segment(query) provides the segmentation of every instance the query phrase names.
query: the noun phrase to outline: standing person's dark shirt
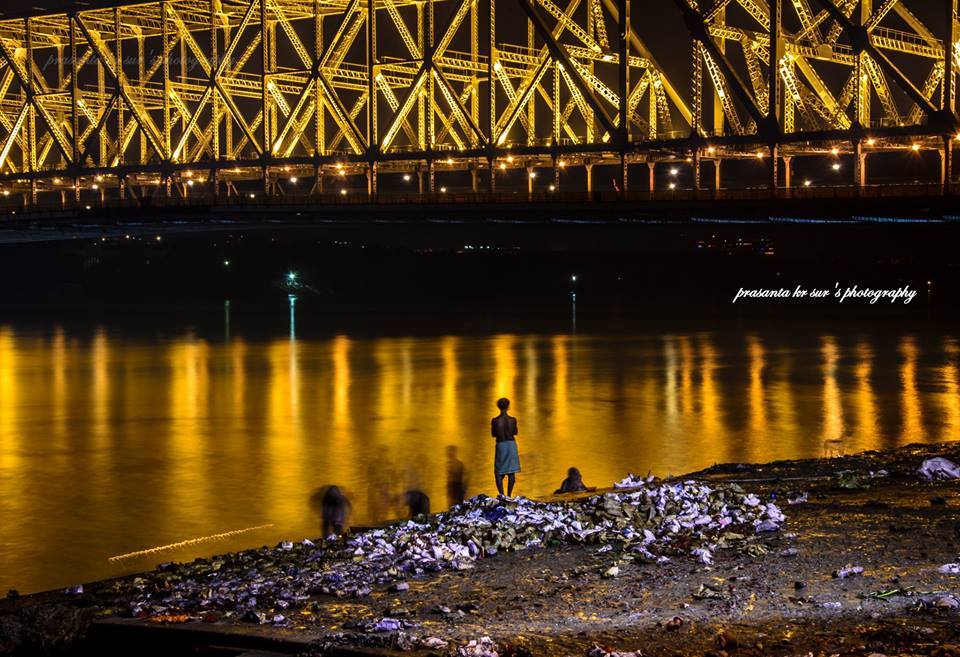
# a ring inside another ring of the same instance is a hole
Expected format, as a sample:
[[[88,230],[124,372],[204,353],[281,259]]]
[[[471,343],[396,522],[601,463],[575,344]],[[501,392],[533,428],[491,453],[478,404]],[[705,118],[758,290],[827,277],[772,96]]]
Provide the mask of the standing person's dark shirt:
[[[514,441],[515,437],[518,433],[518,426],[516,418],[508,415],[501,415],[492,419],[491,428],[491,435],[495,438],[497,443],[509,441]]]

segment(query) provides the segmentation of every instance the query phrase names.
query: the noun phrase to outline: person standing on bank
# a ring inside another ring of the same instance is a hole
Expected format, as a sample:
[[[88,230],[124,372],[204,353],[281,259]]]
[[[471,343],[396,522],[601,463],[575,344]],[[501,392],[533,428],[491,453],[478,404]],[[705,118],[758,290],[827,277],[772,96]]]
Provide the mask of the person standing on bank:
[[[517,419],[507,414],[510,402],[507,398],[501,398],[496,403],[501,413],[492,419],[491,428],[492,435],[496,440],[495,463],[495,479],[498,492],[500,496],[504,496],[503,479],[505,475],[508,479],[507,496],[512,497],[515,484],[515,474],[521,470],[515,437],[518,433]]]

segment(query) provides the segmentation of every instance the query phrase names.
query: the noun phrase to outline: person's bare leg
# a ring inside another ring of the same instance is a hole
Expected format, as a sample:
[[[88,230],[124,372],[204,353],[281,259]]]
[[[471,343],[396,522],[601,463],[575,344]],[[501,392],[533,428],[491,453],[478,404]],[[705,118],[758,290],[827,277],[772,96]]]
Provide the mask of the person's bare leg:
[[[503,482],[503,475],[495,475],[496,487],[500,496],[504,495]]]
[[[508,494],[507,492],[508,497],[512,497],[515,484],[515,474],[511,473],[508,476]],[[501,493],[502,495],[502,488]]]

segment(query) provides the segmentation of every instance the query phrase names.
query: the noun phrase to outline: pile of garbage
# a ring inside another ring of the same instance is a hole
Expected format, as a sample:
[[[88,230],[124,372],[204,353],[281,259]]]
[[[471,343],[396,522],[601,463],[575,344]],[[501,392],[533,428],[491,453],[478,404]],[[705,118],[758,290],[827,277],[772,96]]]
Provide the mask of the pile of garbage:
[[[704,563],[711,563],[715,551],[760,532],[777,531],[785,517],[773,502],[764,502],[734,484],[664,483],[630,476],[615,491],[576,501],[544,503],[524,498],[492,498],[481,495],[453,507],[450,511],[333,541],[290,543],[177,565],[166,564],[150,575],[126,582],[130,613],[143,618],[175,611],[201,617],[212,612],[257,623],[286,624],[291,613],[317,595],[364,596],[376,585],[403,584],[402,580],[429,572],[472,568],[477,560],[507,551],[562,544],[618,545],[639,561],[668,562],[671,555],[690,554]]]

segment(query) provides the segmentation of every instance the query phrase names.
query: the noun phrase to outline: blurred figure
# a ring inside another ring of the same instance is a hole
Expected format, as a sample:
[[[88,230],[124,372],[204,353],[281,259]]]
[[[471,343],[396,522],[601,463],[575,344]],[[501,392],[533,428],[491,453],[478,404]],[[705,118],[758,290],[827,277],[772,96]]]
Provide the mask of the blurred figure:
[[[409,514],[411,519],[421,515],[429,515],[430,511],[430,503],[429,498],[426,494],[419,490],[409,490],[404,495],[404,500],[409,510]]]
[[[561,487],[554,492],[554,494],[561,494],[596,490],[596,487],[587,487],[584,483],[580,471],[575,467],[569,468],[567,478],[563,480]]]
[[[371,451],[379,457],[371,459],[367,467],[367,500],[369,520],[375,523],[395,519],[397,515],[397,493],[394,487],[397,481],[397,474],[392,464],[386,447],[378,445]]]
[[[330,537],[332,534],[341,535],[347,526],[351,508],[350,502],[337,486],[333,485],[319,488],[312,494],[310,499],[311,507],[321,516],[322,524],[322,533],[324,538]]]
[[[458,459],[458,447],[450,444],[447,448],[447,488],[448,506],[453,506],[464,501],[466,494],[466,487],[465,468],[463,462]]]
[[[491,435],[496,439],[495,462],[495,479],[498,492],[500,496],[504,496],[503,477],[508,476],[508,489],[507,496],[512,497],[515,484],[515,474],[521,471],[516,440],[518,429],[517,419],[507,414],[510,403],[508,398],[500,398],[496,404],[501,413],[491,421]]]

